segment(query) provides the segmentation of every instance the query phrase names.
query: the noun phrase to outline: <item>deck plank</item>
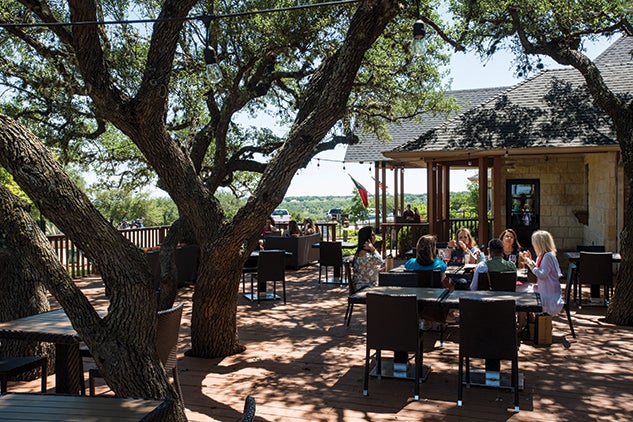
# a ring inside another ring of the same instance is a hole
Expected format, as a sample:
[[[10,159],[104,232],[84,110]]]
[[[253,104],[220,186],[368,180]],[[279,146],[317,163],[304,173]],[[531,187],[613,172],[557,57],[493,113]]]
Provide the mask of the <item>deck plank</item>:
[[[350,328],[342,325],[347,302],[347,287],[318,285],[318,266],[287,272],[287,304],[276,302],[251,303],[239,295],[237,315],[240,341],[247,347],[244,353],[222,359],[200,359],[187,357],[183,354],[190,346],[191,287],[180,288],[179,295],[186,303],[180,340],[179,370],[189,421],[239,421],[246,394],[254,396],[257,404],[256,421],[357,421],[482,420],[544,421],[561,420],[628,420],[633,412],[633,373],[629,370],[633,357],[633,328],[613,326],[604,322],[604,308],[585,308],[572,312],[578,338],[573,340],[563,314],[554,318],[554,344],[548,347],[521,344],[518,363],[525,376],[525,389],[520,394],[520,414],[511,413],[513,397],[509,391],[475,387],[464,390],[464,407],[456,407],[456,393],[458,346],[456,328],[449,328],[443,349],[438,347],[436,334],[425,333],[424,362],[433,368],[428,381],[421,386],[421,400],[416,402],[412,397],[413,387],[410,381],[388,379],[370,380],[369,397],[362,396],[365,321],[363,305],[355,305]],[[98,280],[86,278],[80,281],[92,299],[103,300]],[[10,391],[39,391],[39,381],[9,385]],[[53,391],[54,376],[49,376],[49,391]],[[100,385],[98,392],[109,394],[106,387]]]

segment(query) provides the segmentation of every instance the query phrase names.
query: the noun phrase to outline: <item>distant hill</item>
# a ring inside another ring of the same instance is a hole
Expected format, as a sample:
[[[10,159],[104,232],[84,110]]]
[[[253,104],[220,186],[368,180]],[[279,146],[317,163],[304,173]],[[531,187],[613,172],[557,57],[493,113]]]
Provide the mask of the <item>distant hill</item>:
[[[286,197],[278,207],[288,209],[294,220],[300,221],[307,217],[317,220],[322,220],[326,218],[327,211],[331,208],[341,208],[347,213],[352,204],[353,195],[345,196],[298,196]],[[426,203],[426,194],[415,195],[411,194],[405,194],[405,204],[419,204]],[[374,214],[374,202],[372,198],[368,207],[369,214]],[[387,204],[393,204],[393,196],[387,196]]]

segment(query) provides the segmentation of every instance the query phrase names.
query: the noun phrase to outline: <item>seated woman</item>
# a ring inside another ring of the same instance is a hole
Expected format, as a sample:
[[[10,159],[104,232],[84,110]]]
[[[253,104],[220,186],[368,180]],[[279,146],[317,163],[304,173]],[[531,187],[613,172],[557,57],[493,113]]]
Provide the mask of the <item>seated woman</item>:
[[[300,229],[299,226],[295,220],[291,220],[288,225],[288,229],[286,231],[285,236],[288,237],[298,237],[302,234]]]
[[[432,271],[439,270],[441,273],[442,284],[446,287],[448,287],[448,283],[445,274],[447,267],[443,260],[437,257],[436,238],[434,235],[425,235],[420,237],[416,246],[416,257],[408,260],[405,264],[405,269],[412,271]]]
[[[266,220],[264,227],[261,233],[261,237],[271,233],[275,233],[279,232],[279,230],[275,225],[274,220],[270,217],[269,216]]]
[[[453,248],[448,265],[462,265],[472,263],[474,264],[478,262],[480,257],[480,250],[477,248],[476,243],[468,228],[462,227],[457,232],[457,240],[451,240],[447,243],[449,247]]]
[[[316,233],[319,233],[318,227],[314,224],[311,218],[305,218],[302,225],[301,230],[302,234],[304,235],[308,235]]]
[[[517,266],[517,268],[522,268],[526,265],[523,258],[524,254],[521,252],[522,248],[518,241],[516,233],[513,229],[508,228],[502,232],[499,238],[503,243],[503,259],[511,262]]]
[[[352,280],[353,286],[353,290],[357,291],[368,286],[377,286],[379,277],[380,269],[384,264],[382,257],[375,247],[375,234],[371,226],[365,226],[360,229],[358,233],[358,247],[353,259],[353,275]]]

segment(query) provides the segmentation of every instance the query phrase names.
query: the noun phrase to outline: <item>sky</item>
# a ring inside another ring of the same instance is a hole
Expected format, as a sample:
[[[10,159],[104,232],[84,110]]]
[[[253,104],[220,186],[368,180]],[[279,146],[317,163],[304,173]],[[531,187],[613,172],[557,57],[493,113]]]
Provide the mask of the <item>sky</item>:
[[[285,197],[310,195],[315,196],[345,196],[353,194],[355,188],[350,176],[359,182],[372,194],[374,190],[374,168],[367,163],[343,163],[346,147],[339,144],[334,150],[321,153],[315,157],[307,167],[297,172]],[[499,51],[491,60],[483,64],[475,54],[455,53],[450,62],[451,89],[456,90],[506,86],[511,86],[523,80],[515,78],[512,63],[513,55]],[[416,194],[426,193],[426,169],[405,169],[404,188],[405,193]],[[474,170],[452,170],[450,178],[451,183],[450,190],[456,192],[466,190],[468,178],[476,175],[478,171]],[[611,44],[615,39],[602,41],[586,46],[589,58],[593,59]],[[387,170],[387,193],[393,193],[390,188],[393,184],[393,173]],[[552,61],[543,60],[547,70],[559,66]]]

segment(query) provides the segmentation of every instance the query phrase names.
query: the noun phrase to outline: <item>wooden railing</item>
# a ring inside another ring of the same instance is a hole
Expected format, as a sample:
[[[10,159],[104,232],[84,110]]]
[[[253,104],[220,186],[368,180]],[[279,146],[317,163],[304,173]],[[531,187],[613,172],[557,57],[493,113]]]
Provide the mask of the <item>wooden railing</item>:
[[[429,233],[428,222],[416,223],[410,223],[381,223],[381,234],[383,239],[382,248],[383,257],[387,255],[401,256],[415,247],[417,240],[420,236]],[[449,221],[449,239],[454,239],[458,230],[463,227],[467,227],[475,239],[479,240],[479,222],[476,216],[471,218],[451,218]],[[488,234],[487,238],[492,239],[490,229],[493,220],[489,217],[487,230]],[[438,239],[445,242],[447,239]]]
[[[84,276],[96,273],[96,269],[94,265],[74,243],[63,234],[47,236],[57,256],[72,277]],[[140,248],[146,248],[158,246],[164,239],[170,226],[156,226],[152,227],[121,229],[118,231],[134,244]]]

